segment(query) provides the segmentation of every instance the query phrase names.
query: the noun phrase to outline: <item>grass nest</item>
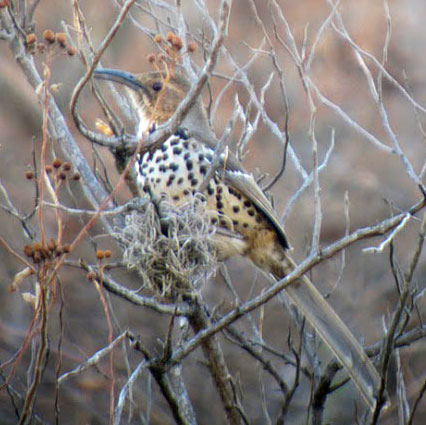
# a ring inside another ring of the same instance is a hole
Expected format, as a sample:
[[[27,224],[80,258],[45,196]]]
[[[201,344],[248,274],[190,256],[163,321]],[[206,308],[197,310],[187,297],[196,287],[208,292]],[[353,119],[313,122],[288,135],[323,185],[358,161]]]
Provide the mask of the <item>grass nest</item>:
[[[190,295],[194,290],[198,290],[215,272],[217,262],[212,238],[216,229],[210,224],[209,213],[206,209],[205,200],[202,195],[196,194],[188,198],[184,205],[177,207],[166,200],[148,202],[143,211],[133,211],[126,216],[124,228],[117,229],[117,235],[124,248],[124,260],[129,269],[135,269],[141,275],[144,287],[148,288],[161,297],[174,298],[180,295]]]

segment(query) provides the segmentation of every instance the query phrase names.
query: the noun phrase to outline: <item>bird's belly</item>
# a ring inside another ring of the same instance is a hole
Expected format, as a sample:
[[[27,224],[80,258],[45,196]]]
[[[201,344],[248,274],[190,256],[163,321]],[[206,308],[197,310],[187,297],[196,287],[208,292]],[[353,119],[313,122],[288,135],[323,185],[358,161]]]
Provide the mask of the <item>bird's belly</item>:
[[[210,148],[192,139],[185,140],[177,136],[172,136],[155,151],[145,153],[136,164],[137,170],[137,186],[141,196],[145,196],[150,190],[157,196],[166,196],[171,202],[177,206],[181,205],[189,199],[193,193],[197,192],[204,181],[209,170],[214,153]],[[269,224],[262,214],[256,208],[250,200],[224,182],[220,178],[220,170],[217,170],[202,193],[206,196],[207,208],[211,213],[211,222],[220,228],[224,228],[250,238],[252,232],[264,228],[270,228]]]

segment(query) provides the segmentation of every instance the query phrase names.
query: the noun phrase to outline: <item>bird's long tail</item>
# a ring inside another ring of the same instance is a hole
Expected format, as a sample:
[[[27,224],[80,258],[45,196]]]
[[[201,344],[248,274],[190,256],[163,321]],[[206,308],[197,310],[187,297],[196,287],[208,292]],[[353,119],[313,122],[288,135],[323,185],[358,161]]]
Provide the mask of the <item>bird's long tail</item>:
[[[355,337],[313,284],[306,276],[302,276],[285,288],[285,292],[326,344],[347,372],[367,403],[370,409],[374,409],[380,383],[380,377],[376,369]],[[296,268],[296,264],[284,249],[276,247],[275,252],[264,253],[263,261],[259,264],[259,255],[252,256],[252,260],[263,269],[272,273],[277,280],[282,279]]]

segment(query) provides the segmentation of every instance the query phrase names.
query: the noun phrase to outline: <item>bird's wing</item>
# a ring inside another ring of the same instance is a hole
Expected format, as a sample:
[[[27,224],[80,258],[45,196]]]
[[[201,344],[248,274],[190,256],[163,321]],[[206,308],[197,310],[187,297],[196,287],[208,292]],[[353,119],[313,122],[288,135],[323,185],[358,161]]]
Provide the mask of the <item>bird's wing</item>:
[[[284,249],[288,249],[289,245],[283,228],[280,223],[276,214],[270,202],[266,197],[256,182],[252,174],[247,172],[234,154],[230,152],[224,157],[220,157],[220,163],[218,167],[218,173],[220,177],[224,179],[227,184],[251,201],[254,205],[265,217],[276,231],[279,240]],[[213,133],[207,134],[191,129],[190,132],[191,137],[203,143],[215,151],[219,141],[214,137]]]
[[[287,249],[289,246],[283,229],[269,201],[257,184],[252,175],[240,169],[236,169],[228,166],[225,170],[224,176],[225,182],[249,199],[255,206],[267,219],[277,233],[278,238],[283,248]]]

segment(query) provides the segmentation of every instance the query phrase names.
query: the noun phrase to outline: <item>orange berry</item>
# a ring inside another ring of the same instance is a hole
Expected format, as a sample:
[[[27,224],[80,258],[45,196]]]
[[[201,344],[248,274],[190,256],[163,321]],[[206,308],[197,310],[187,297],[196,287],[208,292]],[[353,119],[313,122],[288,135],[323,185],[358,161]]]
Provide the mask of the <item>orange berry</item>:
[[[23,250],[25,255],[29,257],[31,257],[33,255],[34,251],[33,246],[28,244],[26,245],[25,245]]]
[[[34,251],[40,251],[42,248],[42,246],[40,242],[35,242],[33,246]]]
[[[51,238],[48,242],[47,246],[50,251],[55,251],[57,247],[57,243],[55,239]]]
[[[65,33],[56,33],[56,39],[60,45],[61,47],[65,48],[67,40],[66,35]]]
[[[183,42],[181,38],[177,36],[175,36],[172,42],[173,47],[177,50],[179,51],[180,50],[183,48]]]
[[[26,38],[26,42],[27,46],[31,46],[35,44],[37,39],[35,34],[33,33],[29,33],[31,34],[27,34]]]
[[[48,29],[46,29],[43,33],[43,39],[47,41],[47,42],[51,44],[55,42],[55,34],[52,30]]]
[[[55,158],[52,164],[54,168],[58,169],[62,164],[62,161],[60,159],[56,158]]]

